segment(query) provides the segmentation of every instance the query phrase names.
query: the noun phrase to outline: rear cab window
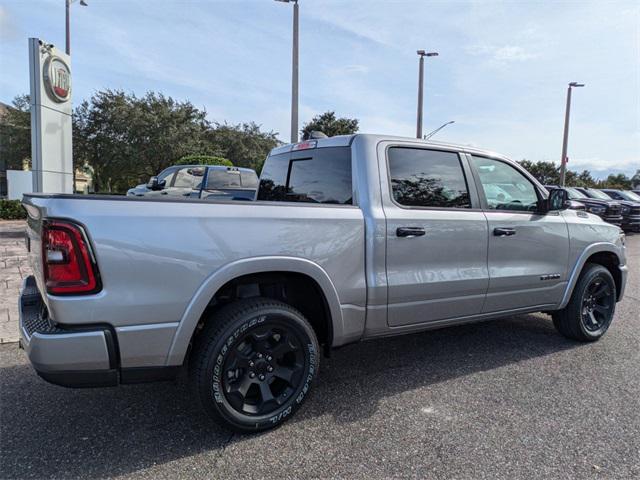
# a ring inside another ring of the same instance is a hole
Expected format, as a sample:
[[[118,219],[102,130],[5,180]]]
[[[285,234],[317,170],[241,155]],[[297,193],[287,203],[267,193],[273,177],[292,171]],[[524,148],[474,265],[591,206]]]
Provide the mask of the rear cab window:
[[[207,176],[205,187],[206,190],[220,189],[237,188],[241,188],[241,179],[240,172],[236,170],[209,169]]]
[[[351,151],[350,147],[326,147],[278,154],[267,158],[260,180],[257,200],[349,205],[353,203],[352,192]]]

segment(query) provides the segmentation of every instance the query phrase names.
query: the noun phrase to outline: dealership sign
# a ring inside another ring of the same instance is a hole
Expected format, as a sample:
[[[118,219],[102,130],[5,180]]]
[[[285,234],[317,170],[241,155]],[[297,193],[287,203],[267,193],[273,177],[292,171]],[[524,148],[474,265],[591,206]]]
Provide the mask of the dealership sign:
[[[43,77],[46,89],[51,99],[58,103],[62,103],[69,100],[71,93],[71,74],[70,69],[63,59],[57,56],[51,56],[46,61],[43,70]]]
[[[52,44],[37,38],[29,38],[29,58],[31,137],[32,181],[34,192],[57,193],[73,193],[74,182],[73,175],[72,102],[71,57]]]

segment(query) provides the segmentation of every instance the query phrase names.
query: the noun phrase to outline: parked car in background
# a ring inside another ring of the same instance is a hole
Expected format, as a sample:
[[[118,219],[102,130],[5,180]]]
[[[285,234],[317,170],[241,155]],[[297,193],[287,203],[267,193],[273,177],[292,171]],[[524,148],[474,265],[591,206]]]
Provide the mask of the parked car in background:
[[[600,189],[603,192],[613,199],[619,201],[624,207],[628,207],[629,211],[625,216],[623,209],[623,230],[640,231],[640,195],[633,193],[635,192],[615,189]]]
[[[255,201],[218,203],[194,199],[159,202],[158,198],[44,194],[27,194],[22,201],[28,213],[27,242],[34,275],[25,279],[20,300],[21,343],[37,372],[49,382],[70,386],[104,386],[172,378],[188,367],[194,398],[216,420],[238,431],[257,431],[277,426],[291,417],[307,397],[318,372],[322,352],[347,343],[532,312],[548,312],[560,334],[577,341],[594,342],[603,336],[613,321],[616,303],[623,297],[627,275],[625,233],[589,213],[567,209],[568,193],[560,188],[548,191],[517,163],[488,151],[412,138],[358,134],[306,141],[273,149],[266,160]]]
[[[569,208],[573,210],[583,211],[587,211],[587,208],[585,204],[580,202],[573,199],[569,196]],[[545,188],[549,190],[559,188],[558,186],[552,185],[545,185]]]
[[[218,165],[211,166],[207,165],[180,165],[169,167],[161,172],[158,176],[152,177],[147,184],[141,184],[127,191],[128,196],[138,196],[182,198],[195,198],[225,200],[253,200],[258,186],[258,177],[254,170],[246,168],[222,166]]]
[[[610,210],[610,204],[609,200],[603,200],[590,198],[575,187],[565,187],[571,202],[574,203],[583,205],[585,210],[590,213],[597,215],[609,223],[620,225],[622,221],[621,215],[614,210]],[[559,187],[549,185],[545,188],[557,188]]]
[[[603,219],[608,222],[620,226],[624,223],[623,212],[623,207],[621,203],[613,199],[601,191],[594,189],[579,187],[570,187],[570,189],[582,195],[593,202],[590,202],[595,205],[596,201],[600,202],[599,206],[604,207],[604,211],[600,214]],[[575,199],[584,202],[586,199]],[[596,211],[590,211],[597,214]]]

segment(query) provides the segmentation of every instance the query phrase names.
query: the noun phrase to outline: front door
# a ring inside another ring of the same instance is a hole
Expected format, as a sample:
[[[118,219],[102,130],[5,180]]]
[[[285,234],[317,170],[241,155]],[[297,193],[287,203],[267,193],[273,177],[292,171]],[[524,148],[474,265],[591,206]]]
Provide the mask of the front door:
[[[479,207],[477,195],[466,158],[455,151],[438,150],[398,145],[388,147],[380,166],[383,206],[386,219],[388,302],[388,325],[395,326],[418,324],[480,314],[488,285],[487,254],[487,220]]]
[[[489,233],[488,261],[489,267],[489,288],[483,312],[488,313],[524,308],[553,306],[560,301],[567,283],[569,246],[568,229],[565,221],[558,211],[545,214],[536,213],[538,202],[542,197],[542,193],[523,171],[508,162],[498,159],[470,155],[471,165],[478,180],[480,198],[488,221]]]

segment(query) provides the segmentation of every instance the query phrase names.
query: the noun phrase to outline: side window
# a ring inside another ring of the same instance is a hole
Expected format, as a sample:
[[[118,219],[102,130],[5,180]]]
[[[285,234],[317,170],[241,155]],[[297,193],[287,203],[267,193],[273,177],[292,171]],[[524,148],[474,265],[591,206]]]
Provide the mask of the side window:
[[[211,168],[207,174],[206,189],[240,188],[240,172],[236,170],[229,170],[215,169]]]
[[[388,152],[388,161],[392,192],[395,201],[404,206],[454,208],[471,208],[470,198],[463,170],[457,153],[404,147],[391,147]]]
[[[538,196],[535,187],[531,181],[515,168],[507,163],[497,160],[482,157],[472,156],[472,161],[478,172],[486,200],[488,209],[522,211],[533,211],[537,208]]]
[[[286,153],[268,157],[264,164],[260,179],[258,194],[257,200],[274,201],[287,201],[286,195],[287,189],[286,185],[290,158],[290,153]]]
[[[165,182],[165,186],[167,187],[171,186],[171,184],[174,178],[177,169],[171,168],[170,169],[166,169],[159,174],[158,176],[158,180],[160,181],[164,180]]]
[[[177,171],[176,175],[174,180],[173,187],[180,188],[199,188],[204,174],[204,167],[186,167],[188,168],[183,168]]]
[[[260,180],[258,200],[319,203],[330,204],[352,204],[351,152],[349,147],[329,147],[272,156],[267,159]]]
[[[240,174],[241,179],[242,187],[245,188],[257,189],[258,185],[258,179],[257,175],[253,172],[245,171],[241,171]]]

